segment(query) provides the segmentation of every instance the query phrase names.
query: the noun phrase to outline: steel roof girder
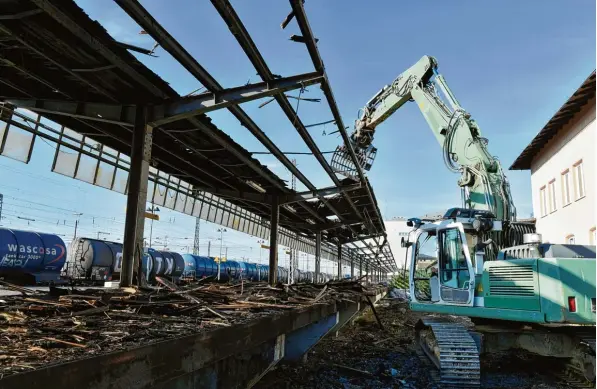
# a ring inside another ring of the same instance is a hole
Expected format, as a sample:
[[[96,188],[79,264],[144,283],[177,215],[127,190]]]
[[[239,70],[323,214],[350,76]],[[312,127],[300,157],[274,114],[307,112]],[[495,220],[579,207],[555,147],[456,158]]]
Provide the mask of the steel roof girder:
[[[259,99],[321,82],[322,77],[314,72],[284,78],[222,90],[216,93],[208,93],[197,96],[183,98],[167,104],[154,106],[148,106],[149,118],[148,123],[155,127],[168,123],[189,118],[203,113]],[[8,99],[8,101],[17,106],[39,112],[70,116],[88,120],[104,122],[132,127],[134,123],[135,105],[128,105],[60,100],[36,99]]]
[[[233,34],[251,61],[261,77],[266,81],[270,80],[273,76],[261,54],[256,47],[237,14],[227,0],[212,0],[212,3],[218,11],[223,19],[228,25]],[[296,114],[285,96],[278,95],[274,98],[290,120],[320,164],[328,174],[336,186],[340,186],[340,182],[303,124]],[[315,189],[301,173],[296,174],[296,167],[288,162],[287,158],[282,159],[277,155],[275,156],[304,184],[311,190]],[[344,194],[343,195],[359,218],[364,219],[350,198]],[[320,197],[324,204],[342,220],[341,214],[330,204]],[[323,75],[323,68],[316,70]],[[351,230],[355,231],[349,226]]]
[[[114,0],[124,11],[146,31],[170,54],[186,69],[209,90],[212,92],[222,91],[222,87],[219,84],[158,22],[153,17],[150,13],[145,10],[141,4],[136,1],[130,0]],[[236,106],[227,107],[233,115],[287,168],[305,185],[310,189],[315,189],[314,185],[299,171],[281,151],[240,107]],[[321,221],[323,220],[310,206],[301,206],[316,219]]]
[[[323,188],[311,191],[300,192],[293,195],[289,195],[281,197],[281,204],[287,204],[295,202],[312,200],[317,199],[323,196],[327,196],[332,195],[339,194],[359,189],[362,187],[360,183],[350,185],[336,186]]]
[[[234,88],[226,89],[216,92],[209,92],[196,96],[183,98],[178,101],[162,106],[155,107],[154,112],[154,116],[150,121],[155,125],[159,126],[164,124],[189,118],[197,115],[259,99],[272,96],[292,90],[319,83],[324,79],[324,78],[315,72],[314,72],[278,79],[267,82],[256,83]]]
[[[31,0],[35,5],[47,13],[51,17],[68,30],[88,45],[97,51],[105,58],[131,77],[134,80],[145,87],[155,95],[161,98],[169,98],[169,96],[148,80],[130,65],[128,64],[116,54],[84,29],[75,21],[70,18],[67,14],[47,0]]]
[[[58,100],[32,99],[8,99],[5,100],[18,107],[27,109],[35,112],[67,116],[75,118],[108,123],[120,125],[128,127],[132,127],[134,122],[136,106],[128,105],[97,103],[87,103],[74,101]]]

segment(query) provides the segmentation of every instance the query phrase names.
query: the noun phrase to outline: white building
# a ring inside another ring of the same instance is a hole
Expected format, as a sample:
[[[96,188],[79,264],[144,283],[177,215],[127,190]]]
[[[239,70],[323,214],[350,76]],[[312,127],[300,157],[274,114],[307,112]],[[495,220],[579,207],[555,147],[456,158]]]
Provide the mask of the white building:
[[[532,199],[534,215],[536,219],[537,232],[541,233],[545,242],[557,243],[596,244],[595,190],[596,166],[595,90],[596,84],[594,71],[551,119],[525,149],[511,166],[510,170],[531,170]]]
[[[393,255],[399,269],[401,270],[405,267],[406,249],[401,246],[401,238],[407,240],[408,234],[413,228],[406,225],[407,219],[405,218],[395,218],[384,222],[387,234],[388,242]]]

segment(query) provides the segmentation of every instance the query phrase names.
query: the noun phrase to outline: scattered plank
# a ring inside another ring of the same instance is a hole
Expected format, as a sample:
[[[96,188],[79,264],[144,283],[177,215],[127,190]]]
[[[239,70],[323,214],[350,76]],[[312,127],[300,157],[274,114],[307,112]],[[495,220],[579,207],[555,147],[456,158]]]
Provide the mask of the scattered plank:
[[[204,324],[208,324],[217,325],[223,326],[230,327],[232,324],[224,322],[210,321],[204,320],[200,323]]]
[[[206,306],[203,308],[209,312],[225,320],[227,320],[227,318],[225,316],[218,312]]]
[[[381,330],[385,330],[385,329],[377,313],[373,303],[371,301],[368,295],[364,294],[364,295],[372,310],[376,319]]]
[[[73,317],[78,316],[86,316],[104,312],[109,310],[111,308],[108,306],[103,306],[101,307],[88,309],[86,310],[75,312],[71,312],[70,314],[66,314]]]
[[[276,308],[287,309],[294,309],[298,306],[296,305],[287,305],[273,304],[250,301],[248,301],[242,300],[244,301],[240,301],[240,303],[245,304],[249,304],[264,307]]]
[[[41,339],[44,339],[50,341],[51,341],[68,345],[76,347],[85,348],[88,346],[80,344],[66,341],[54,338],[45,337]]]
[[[2,285],[10,289],[21,292],[24,295],[28,294],[33,294],[38,293],[37,291],[30,289],[22,287],[9,283],[5,281],[0,281],[0,285]]]
[[[319,294],[316,296],[313,302],[317,302],[318,301],[322,298],[325,293],[327,289],[328,285],[326,284]]]
[[[361,376],[371,378],[375,376],[371,373],[363,370],[357,369],[343,365],[337,364],[332,364],[333,367],[349,372],[357,374]]]
[[[122,347],[131,347],[168,338],[180,337],[213,330],[217,327],[228,327],[247,322],[259,315],[295,309],[316,304],[326,304],[332,301],[364,301],[369,289],[355,282],[330,282],[324,285],[317,285],[306,283],[272,287],[262,282],[252,282],[244,279],[225,284],[211,282],[207,279],[185,281],[180,285],[175,285],[162,277],[156,287],[133,288],[128,292],[115,288],[53,288],[51,292],[42,292],[16,286],[17,293],[2,297],[0,308],[0,333],[2,337],[2,352],[0,356],[0,377],[22,372],[25,368],[14,364],[29,365],[39,369],[48,364],[115,351]]]
[[[49,301],[32,298],[25,298],[24,300],[29,302],[33,302],[41,304],[45,304],[57,306],[65,307],[69,307],[72,305],[68,304],[60,303]]]

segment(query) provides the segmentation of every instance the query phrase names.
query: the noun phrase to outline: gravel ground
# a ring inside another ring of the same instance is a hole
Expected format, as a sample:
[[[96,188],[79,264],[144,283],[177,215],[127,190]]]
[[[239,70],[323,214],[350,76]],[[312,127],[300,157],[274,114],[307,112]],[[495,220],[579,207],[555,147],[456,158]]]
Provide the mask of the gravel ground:
[[[266,375],[254,388],[258,389],[333,388],[351,389],[380,388],[437,388],[431,378],[430,367],[421,361],[416,352],[417,347],[414,343],[414,325],[421,314],[409,311],[406,304],[383,300],[377,310],[386,331],[381,330],[369,309],[355,321],[355,325],[345,327],[338,337],[330,336],[319,343],[308,355],[305,363],[279,366]],[[508,354],[499,356],[482,358],[482,388],[553,389],[567,388],[555,383],[549,372],[560,367],[554,361],[521,354]],[[342,366],[360,370],[363,372],[351,371]]]

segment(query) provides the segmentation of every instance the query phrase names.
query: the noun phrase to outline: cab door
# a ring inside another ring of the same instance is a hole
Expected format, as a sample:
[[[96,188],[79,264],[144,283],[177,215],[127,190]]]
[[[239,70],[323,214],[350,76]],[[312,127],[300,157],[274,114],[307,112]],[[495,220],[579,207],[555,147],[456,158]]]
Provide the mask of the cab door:
[[[439,266],[438,271],[440,290],[440,303],[455,305],[461,305],[472,306],[474,298],[475,276],[466,237],[462,223],[455,222],[444,225],[437,228]]]

